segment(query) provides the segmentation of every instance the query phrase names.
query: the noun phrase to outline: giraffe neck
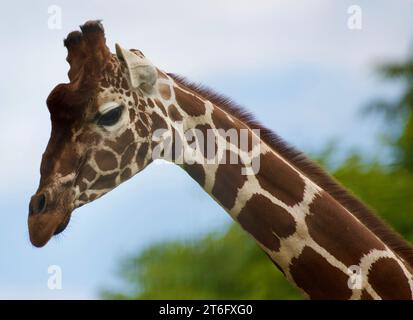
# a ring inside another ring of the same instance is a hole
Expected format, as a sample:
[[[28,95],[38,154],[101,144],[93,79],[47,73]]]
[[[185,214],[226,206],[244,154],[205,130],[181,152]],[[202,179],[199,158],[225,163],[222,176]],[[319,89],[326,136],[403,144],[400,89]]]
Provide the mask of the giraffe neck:
[[[204,95],[178,79],[165,76],[159,85],[153,103],[157,116],[162,118],[169,133],[173,134],[172,144],[182,146],[182,152],[170,159],[180,165],[253,237],[286,277],[311,299],[412,299],[413,291],[412,267],[327,191],[282,156],[282,152],[269,145],[241,119],[224,108]],[[247,145],[240,143],[240,139],[231,140],[226,134],[230,130],[247,138]],[[246,167],[252,168],[253,161],[258,159],[259,166],[245,173]],[[207,144],[215,146],[214,158],[207,150]],[[170,92],[165,100],[165,91]]]

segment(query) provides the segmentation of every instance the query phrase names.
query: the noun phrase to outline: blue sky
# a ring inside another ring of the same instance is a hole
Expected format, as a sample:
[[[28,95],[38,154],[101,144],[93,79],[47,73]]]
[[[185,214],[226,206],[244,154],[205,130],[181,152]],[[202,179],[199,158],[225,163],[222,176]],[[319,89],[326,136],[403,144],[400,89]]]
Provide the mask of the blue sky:
[[[48,93],[58,83],[67,81],[66,53],[61,41],[67,34],[88,19],[103,18],[109,47],[113,50],[115,41],[126,47],[141,49],[152,62],[166,71],[182,74],[195,81],[203,83],[229,96],[255,114],[257,118],[292,144],[307,152],[318,151],[331,140],[337,141],[342,155],[355,148],[378,156],[382,151],[377,142],[377,135],[384,127],[378,119],[359,118],[360,108],[372,98],[381,95],[389,97],[396,95],[399,88],[382,82],[373,74],[374,66],[377,62],[405,58],[412,42],[411,16],[413,1],[267,1],[255,2],[240,0],[198,2],[190,1],[18,1],[2,3],[0,21],[2,56],[0,67],[3,75],[0,83],[2,128],[0,138],[1,160],[0,173],[0,298],[97,298],[100,288],[120,285],[116,273],[119,259],[136,252],[155,242],[171,239],[190,239],[225,226],[231,218],[183,172],[172,165],[156,164],[102,198],[76,211],[67,231],[42,249],[34,249],[29,242],[26,222],[29,197],[37,188],[41,155],[47,143],[50,131],[49,117],[45,104]],[[361,5],[363,21],[362,30],[348,30],[347,25],[347,8],[353,4]],[[62,290],[49,290],[47,286],[49,265],[59,265],[62,269]],[[48,28],[48,8],[51,4],[62,7],[62,28],[54,31]]]

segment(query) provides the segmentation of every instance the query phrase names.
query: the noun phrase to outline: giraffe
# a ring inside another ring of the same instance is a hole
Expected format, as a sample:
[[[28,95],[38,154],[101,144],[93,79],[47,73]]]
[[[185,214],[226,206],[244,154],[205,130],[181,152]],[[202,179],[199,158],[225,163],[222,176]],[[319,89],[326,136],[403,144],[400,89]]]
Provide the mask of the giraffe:
[[[165,72],[156,67],[137,49],[126,50],[116,43],[116,52],[112,53],[106,45],[104,29],[100,21],[88,21],[77,31],[70,32],[63,42],[68,51],[67,60],[70,66],[68,74],[70,82],[57,85],[48,96],[47,104],[51,117],[51,137],[42,158],[39,187],[30,200],[28,222],[30,241],[35,247],[43,247],[53,236],[65,230],[74,209],[97,199],[141,171],[155,160],[161,158],[175,163],[190,175],[252,237],[289,281],[301,290],[305,297],[312,299],[413,299],[413,251],[409,244],[393,231],[362,203],[320,168],[258,123],[247,113],[228,99],[176,75]],[[211,156],[210,149],[215,149],[215,159]],[[207,135],[207,143],[201,140]]]

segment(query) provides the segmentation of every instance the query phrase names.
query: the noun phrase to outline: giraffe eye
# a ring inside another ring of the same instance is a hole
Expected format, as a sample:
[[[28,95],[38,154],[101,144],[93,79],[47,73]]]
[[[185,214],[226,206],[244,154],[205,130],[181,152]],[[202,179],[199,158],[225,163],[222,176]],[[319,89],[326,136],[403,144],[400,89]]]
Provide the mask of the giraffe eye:
[[[114,108],[103,114],[98,116],[97,123],[98,125],[103,126],[111,126],[116,124],[119,120],[122,114],[123,108],[123,106],[119,106],[115,108]]]

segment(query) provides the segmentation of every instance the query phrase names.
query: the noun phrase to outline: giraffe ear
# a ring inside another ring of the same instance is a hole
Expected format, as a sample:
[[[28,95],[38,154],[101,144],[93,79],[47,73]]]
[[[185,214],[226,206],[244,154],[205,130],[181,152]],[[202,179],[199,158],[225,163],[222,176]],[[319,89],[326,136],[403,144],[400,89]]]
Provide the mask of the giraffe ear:
[[[155,66],[147,59],[143,55],[139,55],[129,50],[124,49],[117,44],[116,45],[116,55],[120,60],[125,62],[129,72],[130,80],[131,84],[134,89],[141,87],[146,91],[150,91],[155,83],[157,76],[157,72]]]

